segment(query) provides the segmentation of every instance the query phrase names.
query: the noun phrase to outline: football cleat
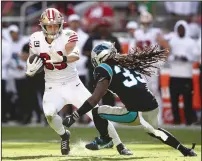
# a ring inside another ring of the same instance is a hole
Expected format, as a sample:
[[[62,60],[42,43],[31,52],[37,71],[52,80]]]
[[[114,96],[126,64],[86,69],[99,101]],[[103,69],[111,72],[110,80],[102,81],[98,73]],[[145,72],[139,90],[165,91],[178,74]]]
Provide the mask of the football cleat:
[[[192,146],[192,148],[187,148],[185,147],[183,154],[184,156],[188,156],[192,157],[193,156],[197,156],[197,155],[194,151],[195,145],[197,144],[193,143]]]
[[[94,141],[90,143],[85,145],[86,148],[90,150],[98,150],[106,148],[112,148],[113,147],[113,143],[111,138],[109,141],[105,141],[99,137],[96,137]]]
[[[133,155],[132,151],[131,151],[125,147],[121,142],[118,146],[117,144],[117,151],[118,151],[120,155]]]
[[[128,149],[125,148],[118,153],[121,155],[133,155],[132,151],[131,151]]]
[[[68,155],[70,151],[69,142],[70,144],[70,134],[67,130],[66,133],[67,134],[66,138],[61,140],[61,151],[62,155]]]

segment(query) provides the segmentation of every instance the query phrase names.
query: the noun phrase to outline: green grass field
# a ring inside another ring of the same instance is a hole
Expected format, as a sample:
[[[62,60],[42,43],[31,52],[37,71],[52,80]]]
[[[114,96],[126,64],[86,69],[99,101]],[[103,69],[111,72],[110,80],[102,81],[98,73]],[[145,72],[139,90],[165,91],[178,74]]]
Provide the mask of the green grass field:
[[[60,139],[54,131],[48,127],[2,127],[2,160],[36,161],[101,161],[123,161],[121,160],[130,161],[201,161],[201,130],[197,129],[168,129],[171,133],[175,135],[181,142],[190,147],[192,142],[198,143],[197,144],[195,149],[198,155],[199,156],[191,158],[189,157],[183,157],[180,152],[169,147],[167,145],[161,144],[161,142],[148,136],[142,129],[138,128],[116,128],[122,140],[126,145],[129,148],[134,152],[134,156],[120,156],[116,150],[116,148],[97,151],[92,151],[85,149],[85,143],[92,141],[97,134],[96,130],[93,128],[71,128],[71,154],[68,156],[60,156]]]

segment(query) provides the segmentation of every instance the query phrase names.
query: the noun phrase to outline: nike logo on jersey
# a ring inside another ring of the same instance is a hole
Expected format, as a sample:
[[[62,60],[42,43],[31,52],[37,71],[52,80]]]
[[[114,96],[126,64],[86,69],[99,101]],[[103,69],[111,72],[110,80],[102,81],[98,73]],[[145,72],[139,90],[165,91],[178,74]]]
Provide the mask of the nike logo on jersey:
[[[77,86],[79,86],[80,83],[76,85]]]

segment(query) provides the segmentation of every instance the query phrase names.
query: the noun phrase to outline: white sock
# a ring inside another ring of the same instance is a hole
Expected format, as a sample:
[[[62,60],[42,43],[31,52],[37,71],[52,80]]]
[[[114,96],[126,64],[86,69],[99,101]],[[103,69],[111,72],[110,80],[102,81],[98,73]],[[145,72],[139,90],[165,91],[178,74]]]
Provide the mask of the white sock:
[[[63,135],[65,133],[65,129],[62,123],[62,119],[59,115],[55,115],[53,116],[51,121],[48,121],[49,124],[56,132],[57,133],[60,135]]]
[[[116,146],[120,144],[121,142],[121,141],[118,134],[117,133],[113,125],[109,120],[108,122],[108,129],[109,135],[112,139],[112,140],[115,145]]]

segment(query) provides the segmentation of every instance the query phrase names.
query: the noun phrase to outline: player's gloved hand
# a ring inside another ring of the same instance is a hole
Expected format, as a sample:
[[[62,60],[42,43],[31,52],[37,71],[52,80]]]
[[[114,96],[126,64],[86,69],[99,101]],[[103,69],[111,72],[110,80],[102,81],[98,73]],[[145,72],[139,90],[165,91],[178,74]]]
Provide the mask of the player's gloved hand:
[[[27,60],[27,69],[25,73],[27,76],[33,76],[37,71],[43,64],[43,63],[42,59],[38,59],[38,57],[35,57],[34,61],[31,63],[29,61],[29,57]]]
[[[50,53],[51,59],[50,60],[46,60],[46,63],[56,63],[63,62],[67,62],[67,57],[65,56],[58,55],[60,54],[55,51],[53,49]]]
[[[67,115],[63,121],[63,125],[69,128],[75,121],[73,117],[73,115],[68,115],[68,117]]]
[[[74,114],[66,116],[64,120],[63,121],[63,125],[69,128],[71,125],[75,123],[75,121],[79,119],[79,116],[77,112],[76,111],[74,112],[72,113]]]

